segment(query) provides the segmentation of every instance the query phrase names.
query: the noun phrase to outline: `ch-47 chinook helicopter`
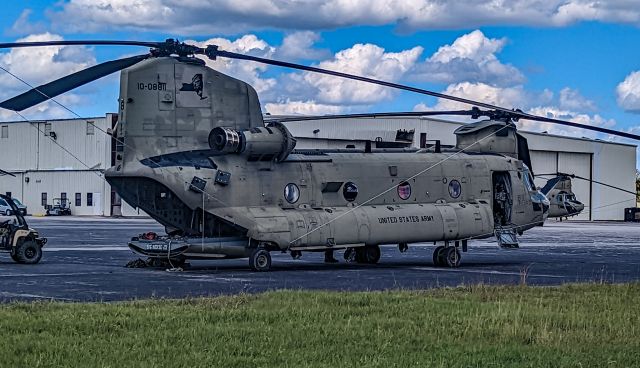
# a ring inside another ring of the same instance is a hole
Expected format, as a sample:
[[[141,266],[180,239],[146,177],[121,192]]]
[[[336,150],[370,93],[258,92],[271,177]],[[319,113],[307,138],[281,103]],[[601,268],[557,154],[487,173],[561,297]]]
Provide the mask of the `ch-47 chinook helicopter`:
[[[564,174],[558,173],[556,176],[548,180],[540,190],[548,199],[550,203],[548,218],[566,218],[578,215],[584,210],[584,204],[577,200],[575,193],[572,191],[571,178],[568,174]]]
[[[549,202],[533,183],[527,140],[516,131],[515,120],[526,119],[561,124],[639,139],[631,134],[544,117],[417,88],[334,71],[220,50],[215,44],[202,48],[169,39],[163,42],[113,41],[58,41],[0,44],[0,48],[29,47],[56,45],[131,45],[151,48],[148,54],[105,62],[38,87],[0,103],[0,107],[19,111],[116,71],[121,71],[118,126],[114,136],[118,145],[115,165],[105,172],[105,178],[125,201],[147,213],[165,227],[168,235],[144,234],[129,241],[130,248],[141,255],[180,263],[187,259],[248,258],[251,269],[265,271],[271,268],[271,251],[298,252],[347,249],[357,262],[374,264],[380,260],[380,244],[398,244],[403,251],[409,243],[443,242],[433,253],[435,265],[457,267],[460,263],[460,250],[467,251],[467,240],[495,236],[503,247],[518,247],[516,235],[546,220]],[[219,57],[245,60],[341,77],[461,102],[475,107],[470,110],[445,113],[489,118],[456,129],[457,143],[454,149],[377,149],[368,144],[364,150],[296,150],[296,140],[280,121],[264,121],[257,93],[250,85],[207,67],[196,55],[214,59]]]
[[[557,172],[552,174],[537,174],[536,177],[552,177],[539,189],[548,199],[550,203],[548,214],[548,218],[554,218],[561,219],[579,215],[584,210],[585,205],[577,199],[575,194],[572,190],[572,179],[582,180],[614,189],[631,194],[635,193],[616,186],[573,174]]]

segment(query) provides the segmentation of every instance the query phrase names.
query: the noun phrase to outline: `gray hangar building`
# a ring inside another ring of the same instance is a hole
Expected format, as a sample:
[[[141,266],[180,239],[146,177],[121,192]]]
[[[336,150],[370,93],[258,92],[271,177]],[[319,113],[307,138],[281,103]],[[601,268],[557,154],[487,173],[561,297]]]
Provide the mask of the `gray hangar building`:
[[[129,206],[119,198],[101,174],[114,162],[116,153],[123,148],[108,134],[117,128],[117,114],[108,113],[104,116],[95,118],[20,122],[0,122],[0,169],[11,175],[0,173],[0,192],[9,193],[27,205],[29,214],[44,214],[46,205],[51,205],[55,199],[66,198],[74,215],[113,216],[145,216],[144,213]],[[600,182],[635,193],[636,145],[521,131],[528,140],[534,174],[564,172],[593,180],[572,179],[572,186],[578,200],[585,204],[585,210],[575,218],[583,220],[624,220],[624,208],[636,206],[635,195],[596,183]],[[444,147],[455,145],[454,130],[464,123],[424,117],[384,117],[371,118],[343,118],[299,121],[285,123],[298,142],[296,148],[301,149],[332,148],[364,148],[365,141],[397,142],[399,138],[415,148],[439,140]],[[546,178],[536,177],[536,184],[542,186]]]

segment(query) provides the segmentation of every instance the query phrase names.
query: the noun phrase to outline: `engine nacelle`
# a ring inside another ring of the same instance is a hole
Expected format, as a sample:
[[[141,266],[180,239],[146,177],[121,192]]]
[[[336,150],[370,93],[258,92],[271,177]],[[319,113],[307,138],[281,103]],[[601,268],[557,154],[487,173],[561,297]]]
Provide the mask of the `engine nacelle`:
[[[274,159],[279,162],[284,160],[295,147],[296,141],[284,125],[276,122],[265,127],[257,127],[242,131],[238,131],[231,128],[221,127],[214,128],[210,133],[208,139],[210,148],[220,153],[236,153],[245,155],[250,160],[261,160],[268,161]]]

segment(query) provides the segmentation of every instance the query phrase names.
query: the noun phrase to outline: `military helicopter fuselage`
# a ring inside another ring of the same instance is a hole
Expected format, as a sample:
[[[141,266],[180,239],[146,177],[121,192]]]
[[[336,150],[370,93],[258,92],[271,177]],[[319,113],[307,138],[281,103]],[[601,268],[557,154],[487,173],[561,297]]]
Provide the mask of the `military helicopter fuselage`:
[[[359,261],[375,263],[379,257],[379,244],[441,241],[466,247],[466,240],[493,236],[497,230],[518,233],[544,222],[549,202],[534,186],[531,174],[521,158],[523,141],[510,122],[487,120],[465,126],[457,131],[458,143],[455,149],[446,151],[424,149],[296,150],[295,140],[281,122],[264,122],[257,94],[251,86],[205,66],[200,60],[192,58],[162,57],[144,61],[122,71],[119,104],[119,125],[115,133],[119,143],[115,165],[104,176],[126,202],[143,210],[167,228],[168,237],[134,238],[129,244],[133,250],[143,255],[177,259],[250,257],[251,266],[259,271],[270,267],[269,251],[315,251],[343,248],[356,248]],[[453,264],[459,264],[457,247],[450,247]],[[438,258],[446,265],[447,250]]]
[[[549,200],[550,204],[548,218],[566,218],[578,215],[584,210],[584,204],[577,199],[572,189],[571,177],[568,175],[559,174],[554,178],[550,179],[545,186],[541,188],[541,190]]]

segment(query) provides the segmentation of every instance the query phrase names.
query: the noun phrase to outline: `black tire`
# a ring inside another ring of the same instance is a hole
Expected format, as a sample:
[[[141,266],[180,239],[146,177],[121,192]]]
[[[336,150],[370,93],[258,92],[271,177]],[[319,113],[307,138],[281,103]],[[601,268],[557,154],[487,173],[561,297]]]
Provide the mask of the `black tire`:
[[[346,262],[348,263],[352,263],[357,261],[357,252],[355,248],[350,247],[346,249],[343,256]]]
[[[249,258],[249,264],[252,270],[256,271],[261,272],[269,271],[271,267],[271,257],[269,252],[263,249],[258,249],[253,252]]]
[[[363,256],[365,263],[372,264],[377,264],[379,261],[381,257],[381,251],[379,246],[378,245],[375,245],[371,246],[365,246],[363,250]]]
[[[12,254],[15,255],[16,262],[24,264],[36,264],[41,260],[42,256],[42,249],[34,240],[28,239],[26,240],[20,240],[14,249]]]
[[[445,247],[443,246],[439,246],[435,248],[433,254],[433,264],[438,267],[439,267],[443,265],[441,259],[441,254],[440,254]]]
[[[357,263],[366,263],[365,247],[359,247],[355,248],[355,259]]]
[[[443,253],[444,258],[443,256],[444,265],[445,265],[451,268],[456,268],[460,266],[461,260],[461,255],[457,248],[453,247],[448,247]]]

